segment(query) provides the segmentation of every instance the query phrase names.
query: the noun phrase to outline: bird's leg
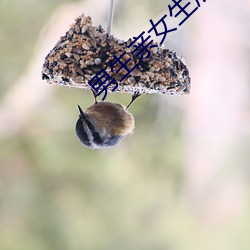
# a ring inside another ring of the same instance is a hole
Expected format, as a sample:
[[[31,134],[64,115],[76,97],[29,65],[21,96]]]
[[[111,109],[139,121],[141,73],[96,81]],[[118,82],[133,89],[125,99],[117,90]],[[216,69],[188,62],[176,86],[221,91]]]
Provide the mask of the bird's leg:
[[[97,99],[97,95],[98,96],[96,91],[92,88],[91,89],[91,90],[93,94],[95,103],[94,101],[94,104],[97,104],[98,103],[96,97]]]
[[[132,95],[132,98],[129,104],[127,105],[126,110],[128,110],[128,109],[135,100],[140,96],[142,95],[138,92],[140,91],[138,91],[136,92]]]

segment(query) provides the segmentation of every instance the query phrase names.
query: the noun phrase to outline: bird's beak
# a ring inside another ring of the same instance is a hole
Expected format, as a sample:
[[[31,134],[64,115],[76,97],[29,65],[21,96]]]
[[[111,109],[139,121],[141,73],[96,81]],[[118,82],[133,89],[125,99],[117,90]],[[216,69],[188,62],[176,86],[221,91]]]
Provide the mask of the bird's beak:
[[[80,118],[86,118],[85,114],[79,105],[78,104],[78,109],[80,114]]]

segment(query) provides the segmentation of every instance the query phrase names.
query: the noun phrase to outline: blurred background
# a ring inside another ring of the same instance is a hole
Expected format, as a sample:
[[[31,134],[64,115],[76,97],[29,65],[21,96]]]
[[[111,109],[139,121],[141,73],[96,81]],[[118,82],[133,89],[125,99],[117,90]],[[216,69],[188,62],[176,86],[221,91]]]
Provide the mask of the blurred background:
[[[149,19],[159,20],[164,14],[168,14],[167,24],[170,29],[177,25],[179,29],[167,35],[165,46],[183,56],[189,68],[192,80],[191,94],[186,96],[171,96],[149,95],[140,97],[130,109],[136,120],[135,134],[129,136],[115,149],[91,150],[82,146],[75,135],[74,126],[78,117],[77,104],[85,108],[93,103],[92,93],[83,90],[49,85],[41,80],[41,70],[44,58],[81,12],[93,17],[94,24],[106,27],[109,0],[72,1],[68,0],[1,0],[0,5],[0,216],[0,250],[108,250],[112,249],[127,250],[223,250],[250,250],[250,87],[250,4],[249,0],[238,0],[200,1],[201,6],[184,24],[178,26],[183,15],[176,19],[169,17],[168,5],[173,3],[169,0],[117,0],[112,33],[123,40],[138,34],[150,27]],[[129,94],[108,94],[108,100],[126,105],[130,99]],[[190,11],[196,7],[196,2],[191,0]]]

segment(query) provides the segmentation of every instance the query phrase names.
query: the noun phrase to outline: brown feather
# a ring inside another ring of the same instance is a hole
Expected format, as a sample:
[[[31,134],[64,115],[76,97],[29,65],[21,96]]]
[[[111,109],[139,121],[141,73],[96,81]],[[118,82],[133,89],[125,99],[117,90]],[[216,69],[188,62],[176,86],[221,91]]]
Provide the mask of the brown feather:
[[[126,135],[132,133],[134,128],[134,119],[132,115],[127,111],[123,105],[117,103],[105,102],[99,102],[87,108],[85,113],[89,118],[98,131],[106,131],[112,135]]]

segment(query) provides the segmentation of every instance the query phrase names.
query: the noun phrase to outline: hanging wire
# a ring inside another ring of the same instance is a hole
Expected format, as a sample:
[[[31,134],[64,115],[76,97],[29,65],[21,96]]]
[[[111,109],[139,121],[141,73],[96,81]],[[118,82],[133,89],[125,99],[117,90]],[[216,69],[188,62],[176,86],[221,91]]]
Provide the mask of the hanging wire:
[[[114,11],[115,4],[115,0],[110,0],[110,4],[109,8],[108,17],[107,32],[109,34],[111,34],[112,28],[113,19]]]

